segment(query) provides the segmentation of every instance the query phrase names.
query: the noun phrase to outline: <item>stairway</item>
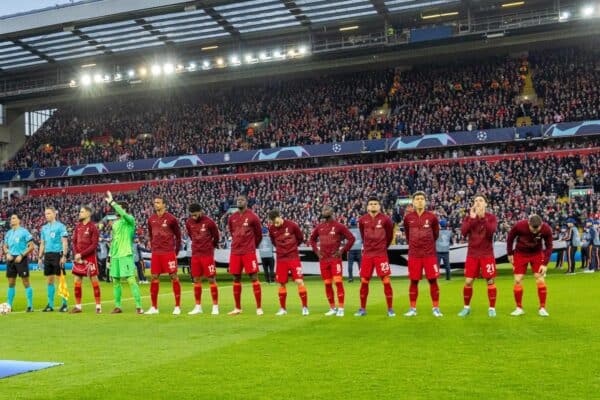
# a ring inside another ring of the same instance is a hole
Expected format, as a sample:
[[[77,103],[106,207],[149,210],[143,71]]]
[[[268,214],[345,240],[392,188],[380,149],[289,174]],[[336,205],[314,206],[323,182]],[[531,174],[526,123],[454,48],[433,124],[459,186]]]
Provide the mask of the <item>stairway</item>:
[[[530,103],[533,105],[538,105],[539,107],[541,101],[538,97],[534,86],[532,77],[533,73],[526,60],[524,60],[521,68],[526,68],[526,71],[520,71],[521,76],[524,76],[523,84],[520,95],[517,100],[522,103]],[[516,126],[528,126],[532,124],[532,119],[528,116],[517,117]]]

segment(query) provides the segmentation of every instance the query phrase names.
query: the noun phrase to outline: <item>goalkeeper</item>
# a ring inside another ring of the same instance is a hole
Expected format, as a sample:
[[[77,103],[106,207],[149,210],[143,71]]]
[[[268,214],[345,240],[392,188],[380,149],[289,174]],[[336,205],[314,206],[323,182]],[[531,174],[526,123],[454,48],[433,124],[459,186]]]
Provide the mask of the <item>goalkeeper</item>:
[[[135,218],[130,214],[128,214],[128,207],[127,203],[123,202],[119,204],[115,202],[110,191],[107,191],[105,201],[118,213],[118,219],[112,223],[112,240],[110,248],[110,275],[113,281],[113,286],[115,303],[115,307],[111,314],[122,313],[121,304],[122,290],[121,279],[125,278],[129,285],[135,301],[137,314],[143,314],[140,290],[135,278],[136,269],[133,256],[132,247],[135,230]]]

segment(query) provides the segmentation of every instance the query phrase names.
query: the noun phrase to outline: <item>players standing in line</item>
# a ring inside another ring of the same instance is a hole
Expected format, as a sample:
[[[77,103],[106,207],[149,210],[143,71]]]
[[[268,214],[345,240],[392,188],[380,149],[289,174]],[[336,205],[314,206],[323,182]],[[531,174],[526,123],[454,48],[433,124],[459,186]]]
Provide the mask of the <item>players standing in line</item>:
[[[426,204],[426,196],[424,192],[418,191],[413,194],[413,201],[414,211],[405,215],[404,222],[404,229],[409,248],[408,253],[408,268],[410,283],[409,290],[410,310],[403,315],[410,317],[417,315],[416,304],[418,296],[418,285],[424,271],[430,285],[430,293],[433,305],[432,312],[435,317],[442,317],[443,315],[439,309],[439,288],[437,280],[439,276],[439,267],[437,263],[435,244],[439,234],[439,223],[437,217],[431,212],[425,210]]]
[[[509,262],[513,265],[514,279],[514,295],[516,303],[516,308],[510,315],[517,316],[523,315],[522,302],[523,292],[522,281],[529,264],[536,279],[540,306],[538,314],[543,317],[550,316],[545,308],[547,293],[547,289],[544,276],[547,270],[547,263],[549,262],[553,247],[552,230],[550,226],[542,221],[540,216],[533,214],[528,219],[517,222],[511,229],[508,234],[507,241],[507,251]],[[515,239],[517,242],[515,246]]]
[[[158,314],[159,312],[157,304],[160,284],[159,278],[161,273],[168,273],[172,282],[172,287],[175,299],[174,315],[181,314],[180,304],[181,296],[181,287],[178,275],[177,255],[181,247],[181,232],[177,218],[170,213],[166,211],[166,202],[164,197],[158,196],[153,201],[155,212],[148,220],[148,229],[151,246],[151,274],[152,276],[150,289],[152,306],[145,314]]]
[[[358,223],[361,237],[363,242],[363,251],[360,272],[361,281],[360,294],[361,306],[355,316],[366,316],[366,307],[370,280],[375,270],[382,281],[388,309],[387,313],[390,318],[396,316],[393,307],[393,292],[390,280],[391,270],[388,257],[387,250],[393,239],[393,223],[391,219],[381,212],[381,206],[379,200],[375,197],[368,198],[367,209],[367,213],[360,218]]]
[[[220,237],[218,228],[214,221],[204,214],[202,207],[198,204],[194,203],[189,206],[189,210],[191,217],[186,221],[185,226],[191,241],[191,273],[194,283],[195,308],[187,314],[192,315],[203,313],[201,302],[202,288],[202,276],[206,277],[210,285],[213,306],[212,309],[212,315],[219,315],[218,298],[218,289],[216,281],[216,270],[214,254],[214,249],[218,247]]]
[[[232,238],[229,271],[233,276],[233,292],[235,304],[235,308],[227,314],[232,315],[237,315],[242,312],[241,305],[241,298],[242,286],[241,282],[242,268],[248,274],[251,279],[257,308],[256,315],[263,315],[264,313],[261,307],[262,294],[261,287],[258,277],[258,263],[256,255],[256,249],[259,245],[262,239],[262,231],[260,219],[246,206],[248,202],[246,196],[241,195],[237,197],[236,203],[238,210],[230,215],[228,221],[228,228]]]
[[[73,244],[73,257],[74,261],[72,271],[74,278],[75,307],[71,309],[71,313],[78,313],[82,312],[82,308],[81,304],[82,298],[82,278],[88,275],[92,284],[96,306],[96,314],[101,313],[101,297],[98,278],[99,270],[96,252],[99,241],[99,231],[95,224],[91,221],[92,209],[88,206],[81,206],[79,213],[79,221],[75,227],[72,240]]]
[[[42,228],[40,232],[40,242],[38,258],[38,263],[41,270],[42,262],[44,274],[47,278],[47,289],[48,303],[42,312],[50,312],[54,311],[54,304],[56,289],[55,283],[60,279],[60,275],[64,273],[64,268],[68,251],[68,235],[65,225],[56,220],[56,209],[53,207],[45,207],[45,217],[47,222]],[[67,300],[63,298],[59,312],[67,312]]]
[[[128,213],[128,205],[124,202],[120,204],[114,201],[111,192],[108,190],[105,200],[118,214],[118,219],[112,223],[112,241],[110,247],[110,276],[113,281],[113,287],[115,307],[111,313],[116,314],[122,313],[121,304],[122,291],[121,278],[126,278],[129,285],[136,304],[136,314],[143,314],[140,290],[135,278],[136,273],[136,269],[133,258],[132,244],[135,233],[135,220],[133,216]]]
[[[332,206],[323,206],[320,220],[325,221],[318,224],[312,232],[309,240],[309,244],[319,259],[321,276],[325,284],[325,290],[330,309],[325,315],[330,316],[335,315],[339,317],[344,317],[344,310],[345,292],[343,282],[342,254],[346,253],[353,245],[355,238],[346,226],[334,220],[333,214],[334,214]],[[336,283],[338,307],[335,306],[334,293],[332,282]],[[341,244],[345,238],[346,243],[342,249]]]
[[[470,209],[469,215],[464,218],[461,228],[461,233],[463,237],[468,238],[468,248],[464,271],[465,279],[465,285],[463,289],[464,308],[458,315],[465,318],[471,311],[470,304],[472,296],[474,279],[481,277],[487,280],[487,289],[489,304],[488,317],[496,317],[496,312],[495,307],[497,292],[495,284],[496,268],[493,244],[493,240],[497,227],[497,218],[486,210],[488,204],[487,199],[483,194],[475,194],[473,201],[473,205]]]
[[[286,300],[287,298],[287,291],[286,287],[290,272],[298,287],[298,292],[302,305],[302,315],[305,316],[309,315],[309,310],[307,304],[307,291],[303,279],[303,273],[298,248],[300,244],[304,242],[304,235],[296,223],[281,217],[279,210],[274,209],[270,211],[268,217],[271,223],[269,227],[269,236],[276,250],[277,257],[276,268],[276,280],[279,285],[279,290],[280,310],[275,314],[279,316],[287,314]]]
[[[33,239],[29,231],[20,225],[21,219],[17,213],[14,212],[10,214],[10,229],[5,233],[4,240],[3,251],[6,256],[7,264],[7,268],[6,275],[8,279],[8,298],[7,303],[12,310],[16,291],[15,286],[17,276],[21,277],[24,288],[25,287],[27,302],[27,307],[26,312],[33,312],[33,290],[30,285],[29,276],[29,272],[28,255],[34,250]]]

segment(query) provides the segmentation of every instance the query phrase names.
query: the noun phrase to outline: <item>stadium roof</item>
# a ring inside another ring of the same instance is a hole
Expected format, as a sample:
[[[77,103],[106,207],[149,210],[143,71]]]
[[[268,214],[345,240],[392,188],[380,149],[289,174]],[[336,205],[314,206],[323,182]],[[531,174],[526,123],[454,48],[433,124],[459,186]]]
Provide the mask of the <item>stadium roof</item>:
[[[328,25],[368,18],[384,19],[395,13],[412,12],[427,8],[460,4],[460,0],[263,0],[186,2],[169,0],[88,0],[67,5],[0,18],[0,70],[6,71],[44,64],[133,51],[154,47],[192,43],[214,42],[220,39],[234,37],[242,40],[248,35],[259,32],[266,34],[276,31],[293,29],[305,31]]]

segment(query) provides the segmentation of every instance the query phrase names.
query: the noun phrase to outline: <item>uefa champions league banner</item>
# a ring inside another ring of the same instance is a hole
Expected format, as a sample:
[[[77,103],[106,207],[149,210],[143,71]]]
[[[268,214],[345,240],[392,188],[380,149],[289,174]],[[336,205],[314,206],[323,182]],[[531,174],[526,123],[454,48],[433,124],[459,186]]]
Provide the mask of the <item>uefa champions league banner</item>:
[[[332,143],[317,145],[296,146],[224,153],[217,153],[190,155],[105,163],[95,163],[65,167],[30,169],[18,171],[6,171],[0,173],[0,182],[19,181],[53,178],[85,176],[143,171],[206,166],[227,165],[241,163],[263,162],[310,157],[318,157],[394,151],[404,151],[481,144],[502,143],[530,138],[552,137],[554,138],[600,134],[600,120],[592,121],[521,127],[434,134],[383,139]]]

